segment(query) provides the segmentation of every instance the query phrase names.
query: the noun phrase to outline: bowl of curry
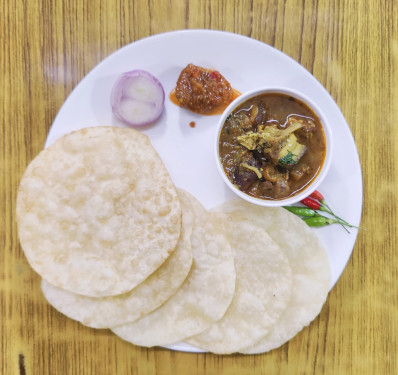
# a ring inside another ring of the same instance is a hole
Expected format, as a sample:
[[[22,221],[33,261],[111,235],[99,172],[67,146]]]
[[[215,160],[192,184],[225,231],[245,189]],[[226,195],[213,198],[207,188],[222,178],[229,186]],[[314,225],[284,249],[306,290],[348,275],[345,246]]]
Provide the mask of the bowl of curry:
[[[261,88],[243,94],[233,101],[222,114],[218,124],[216,147],[217,166],[226,184],[240,197],[252,203],[264,206],[280,206],[296,203],[313,192],[323,180],[330,166],[332,155],[332,137],[330,127],[323,113],[313,101],[297,91],[286,88]]]

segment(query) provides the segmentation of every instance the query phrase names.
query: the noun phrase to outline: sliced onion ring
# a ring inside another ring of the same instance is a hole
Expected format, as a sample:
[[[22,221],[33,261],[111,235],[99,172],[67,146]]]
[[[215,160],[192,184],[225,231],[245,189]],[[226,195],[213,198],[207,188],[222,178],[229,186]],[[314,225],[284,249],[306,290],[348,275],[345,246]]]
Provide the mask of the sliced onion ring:
[[[116,117],[128,125],[135,127],[147,125],[153,123],[159,118],[163,111],[164,107],[165,95],[163,87],[159,80],[148,72],[143,70],[134,70],[125,73],[119,78],[114,87],[111,96],[111,104],[113,112]]]

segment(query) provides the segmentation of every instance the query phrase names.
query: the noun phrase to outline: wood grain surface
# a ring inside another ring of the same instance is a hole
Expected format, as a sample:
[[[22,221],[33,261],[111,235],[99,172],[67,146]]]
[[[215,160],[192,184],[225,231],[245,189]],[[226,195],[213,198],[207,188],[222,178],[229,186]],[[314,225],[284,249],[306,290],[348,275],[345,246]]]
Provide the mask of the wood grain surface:
[[[140,0],[132,1],[110,1],[53,0],[32,1],[0,0],[0,180],[0,374],[68,374],[355,374],[397,374],[398,347],[397,232],[398,76],[398,6],[396,1],[274,0],[229,1],[225,0],[169,1]],[[15,205],[18,183],[27,165],[42,149],[49,129],[60,107],[73,88],[96,64],[123,45],[153,34],[187,28],[219,29],[246,35],[276,47],[303,65],[322,83],[340,107],[350,127],[357,145],[363,174],[364,194],[362,225],[367,231],[360,231],[353,253],[342,276],[331,292],[319,317],[286,345],[267,354],[252,356],[179,353],[160,348],[146,349],[128,344],[107,331],[90,329],[61,315],[48,305],[40,292],[39,277],[29,266],[19,244],[15,222]]]

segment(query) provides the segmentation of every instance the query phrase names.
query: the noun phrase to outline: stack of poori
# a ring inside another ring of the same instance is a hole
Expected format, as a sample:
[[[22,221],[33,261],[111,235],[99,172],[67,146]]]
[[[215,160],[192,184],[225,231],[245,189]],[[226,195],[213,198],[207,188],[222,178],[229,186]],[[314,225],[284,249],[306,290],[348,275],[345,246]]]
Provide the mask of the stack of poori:
[[[268,351],[285,343],[317,316],[328,294],[330,273],[327,255],[314,233],[297,217],[283,209],[254,206],[241,200],[229,201],[209,213],[189,192],[175,188],[163,163],[145,135],[135,130],[115,127],[93,127],[67,134],[39,154],[29,165],[21,181],[17,202],[17,221],[21,245],[31,266],[42,278],[42,290],[48,302],[65,315],[93,328],[109,328],[118,336],[137,345],[148,346],[164,346],[183,341],[210,352],[219,353],[258,353]]]

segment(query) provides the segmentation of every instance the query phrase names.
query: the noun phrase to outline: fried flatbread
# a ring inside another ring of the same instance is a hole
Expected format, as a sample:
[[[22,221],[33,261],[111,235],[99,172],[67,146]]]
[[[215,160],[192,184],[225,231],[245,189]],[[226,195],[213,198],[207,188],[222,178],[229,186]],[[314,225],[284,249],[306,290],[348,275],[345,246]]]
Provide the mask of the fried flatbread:
[[[181,221],[180,202],[167,170],[146,135],[132,129],[112,127],[94,127],[84,129],[65,135],[39,154],[29,165],[21,181],[18,194],[16,211],[20,243],[32,268],[48,282],[55,286],[75,293],[93,297],[116,295],[129,291],[148,277],[168,258],[175,248],[180,235]]]
[[[269,331],[276,322],[287,305],[291,296],[292,280],[291,271],[288,260],[279,247],[271,238],[265,230],[253,224],[248,220],[232,214],[213,214],[217,221],[219,230],[225,234],[231,245],[234,254],[236,274],[236,287],[234,296],[230,306],[222,319],[200,334],[186,340],[188,343],[214,353],[225,354],[236,352],[256,342]]]
[[[193,214],[191,206],[182,199],[182,232],[175,251],[156,271],[131,291],[120,295],[107,297],[87,297],[63,290],[52,285],[42,279],[42,290],[49,303],[59,311],[70,318],[80,321],[84,325],[96,328],[109,328],[135,321],[160,306],[176,292],[187,276],[192,264],[191,236],[193,221]]]
[[[280,247],[287,257],[292,270],[293,281],[291,298],[287,307],[269,333],[262,338],[255,344],[240,351],[247,354],[252,354],[266,352],[282,345],[293,337],[313,320],[319,314],[328,294],[330,286],[330,268],[327,254],[315,233],[299,218],[282,208],[269,208],[257,206],[241,200],[236,200],[215,208],[216,211],[230,212],[249,219],[253,224],[265,229]]]
[[[204,330],[222,317],[230,304],[235,290],[235,276],[234,261],[231,249],[228,242],[224,236],[216,230],[210,214],[203,208],[199,202],[188,193],[181,191],[183,198],[191,202],[195,218],[191,238],[193,261],[191,271],[179,290],[163,305],[151,313],[132,323],[113,328],[113,332],[125,340],[141,346],[161,346],[173,344]]]

